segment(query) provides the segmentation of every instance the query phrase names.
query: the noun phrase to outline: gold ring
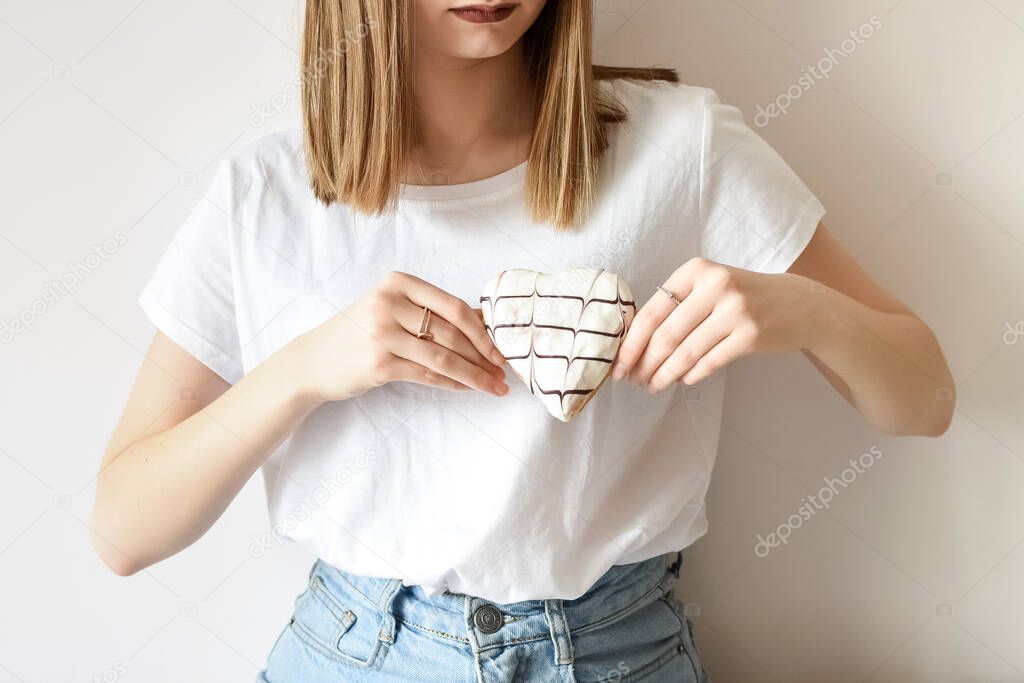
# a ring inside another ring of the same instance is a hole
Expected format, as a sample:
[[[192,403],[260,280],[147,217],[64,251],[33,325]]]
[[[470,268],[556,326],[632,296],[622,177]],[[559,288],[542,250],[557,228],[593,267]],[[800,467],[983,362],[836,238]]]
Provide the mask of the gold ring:
[[[677,305],[681,303],[681,299],[680,299],[674,294],[663,286],[658,286],[657,289],[659,291],[677,304]]]
[[[416,335],[417,339],[422,339],[428,341],[433,341],[433,336],[429,329],[432,313],[430,309],[424,306],[419,331]]]

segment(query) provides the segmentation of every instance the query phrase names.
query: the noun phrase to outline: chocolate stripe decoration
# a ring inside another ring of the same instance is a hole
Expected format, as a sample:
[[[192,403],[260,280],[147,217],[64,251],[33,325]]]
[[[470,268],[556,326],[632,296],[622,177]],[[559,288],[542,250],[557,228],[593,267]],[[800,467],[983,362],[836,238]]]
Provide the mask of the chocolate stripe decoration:
[[[485,329],[489,331],[510,328],[524,328],[533,327],[543,329],[555,329],[577,333],[584,333],[615,337],[620,336],[620,332],[606,332],[602,331],[585,329],[575,330],[571,328],[553,325],[533,324],[527,322],[522,324],[512,324],[498,325],[493,328],[489,326],[485,325]]]
[[[480,300],[486,329],[515,372],[555,417],[566,422],[579,413],[603,383],[636,310],[636,304],[626,284],[616,275],[600,269],[580,268],[553,274],[545,274],[527,270],[507,270],[488,283]]]

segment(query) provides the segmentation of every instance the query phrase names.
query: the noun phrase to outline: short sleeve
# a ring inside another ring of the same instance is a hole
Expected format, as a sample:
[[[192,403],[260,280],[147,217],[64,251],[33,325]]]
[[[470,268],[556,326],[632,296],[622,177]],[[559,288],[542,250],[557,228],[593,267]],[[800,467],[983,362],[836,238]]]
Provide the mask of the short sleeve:
[[[233,222],[240,190],[237,175],[226,161],[218,170],[209,188],[200,194],[200,200],[171,242],[140,296],[139,304],[153,324],[169,338],[230,383],[236,383],[243,375],[235,304],[232,253]]]
[[[710,92],[705,102],[700,170],[700,254],[709,260],[744,269],[768,273],[785,272],[804,250],[825,212],[820,202],[773,148],[745,124],[742,114],[737,108],[722,104],[714,92]]]

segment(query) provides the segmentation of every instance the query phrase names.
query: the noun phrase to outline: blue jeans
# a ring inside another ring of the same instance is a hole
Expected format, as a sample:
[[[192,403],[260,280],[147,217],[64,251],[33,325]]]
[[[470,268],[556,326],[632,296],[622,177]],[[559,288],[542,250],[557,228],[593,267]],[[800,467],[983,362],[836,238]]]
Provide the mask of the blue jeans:
[[[633,564],[612,567],[584,596],[574,600],[539,600],[497,605],[468,595],[446,593],[428,598],[418,586],[402,586],[399,580],[362,577],[342,572],[320,561],[313,566],[308,587],[297,599],[293,617],[277,641],[259,678],[262,683],[322,683],[342,681],[430,681],[440,683],[492,683],[510,681],[580,683],[644,681],[648,683],[706,683],[708,679],[695,649],[691,626],[671,590],[678,576],[681,554],[674,553]]]

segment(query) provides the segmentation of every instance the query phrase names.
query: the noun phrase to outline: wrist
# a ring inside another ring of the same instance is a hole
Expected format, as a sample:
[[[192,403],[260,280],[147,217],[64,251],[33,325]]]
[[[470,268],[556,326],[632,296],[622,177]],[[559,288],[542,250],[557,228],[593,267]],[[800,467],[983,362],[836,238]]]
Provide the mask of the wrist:
[[[832,298],[839,294],[820,282],[801,276],[793,276],[799,278],[799,284],[803,291],[801,296],[794,308],[797,322],[794,338],[796,348],[809,351],[816,355],[827,347],[843,327],[844,317],[839,312]]]
[[[315,370],[316,364],[310,331],[292,340],[271,357],[279,369],[282,382],[292,400],[296,403],[314,409],[327,401]]]

